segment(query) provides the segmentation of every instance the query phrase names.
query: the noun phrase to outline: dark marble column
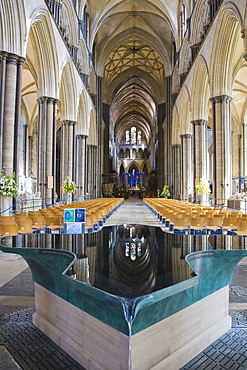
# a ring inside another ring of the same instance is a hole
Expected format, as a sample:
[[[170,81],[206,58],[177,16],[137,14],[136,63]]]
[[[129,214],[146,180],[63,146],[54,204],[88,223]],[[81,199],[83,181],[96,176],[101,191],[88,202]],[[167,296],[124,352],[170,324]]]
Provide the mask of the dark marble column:
[[[65,120],[61,122],[62,134],[61,158],[61,183],[65,180],[68,175],[71,179],[73,179],[74,171],[74,130],[75,122],[73,121]]]
[[[194,187],[199,182],[200,178],[207,179],[207,121],[202,119],[198,120],[192,121],[193,127],[193,135],[194,141],[193,145],[194,153],[194,182],[195,180]]]
[[[213,144],[213,184],[215,203],[218,204],[226,204],[227,200],[232,192],[232,141],[231,118],[231,97],[225,95],[212,98],[210,100],[212,104],[212,122]]]
[[[181,139],[181,144],[182,166],[182,187],[181,191],[183,200],[188,200],[189,196],[190,195],[194,193],[193,183],[192,176],[193,172],[192,159],[192,134],[182,134],[184,135],[180,135]]]
[[[247,123],[243,123],[243,157],[243,168],[242,175],[244,178],[244,191],[247,191]]]
[[[173,157],[172,166],[172,185],[171,190],[170,188],[173,198],[177,199],[181,197],[181,145],[179,144],[175,144],[173,145],[172,146],[172,159]]]
[[[165,170],[167,175],[167,164],[167,155],[165,159],[165,153],[167,150],[167,140],[165,140],[165,135],[163,125],[165,119],[166,113],[166,104],[164,103],[158,105],[157,113],[158,135],[158,188],[163,190],[163,186],[168,183],[167,182],[165,178]],[[152,145],[153,151],[155,147],[154,141],[155,137],[152,138],[153,141]]]
[[[97,182],[93,185],[93,189],[96,185],[96,189],[95,192],[97,197],[101,197],[102,193],[102,184],[103,162],[103,139],[102,118],[102,84],[103,78],[99,76],[97,76],[96,83],[97,94],[96,95],[96,116],[97,130],[98,136],[97,155],[97,159],[95,165],[97,166],[96,177],[95,175],[96,181]]]
[[[17,174],[17,183],[19,170],[18,157],[17,153],[18,151],[20,127],[20,117],[21,95],[22,71],[22,67],[25,60],[24,58],[17,55],[5,52],[1,52],[1,57],[0,72],[1,76],[0,85],[0,154],[1,152],[0,166],[5,168],[7,173],[12,173],[14,170]]]
[[[105,125],[104,125],[103,144],[103,173],[106,174],[110,173],[110,168],[109,141],[110,140],[109,136],[110,116],[110,105],[106,104],[103,104],[102,108],[103,112],[103,117]]]
[[[88,136],[84,135],[79,134],[81,135],[76,135],[75,140],[76,141],[75,148],[75,174],[74,176],[76,184],[78,189],[77,192],[77,196],[80,196],[85,195],[86,190],[85,187],[85,179],[87,162],[87,158],[86,141],[87,137]]]
[[[39,107],[38,135],[38,190],[41,194],[44,203],[52,203],[55,195],[55,179],[54,179],[56,171],[55,172],[56,149],[56,137],[55,133],[56,127],[56,105],[58,101],[56,99],[48,97],[42,97],[38,99]]]

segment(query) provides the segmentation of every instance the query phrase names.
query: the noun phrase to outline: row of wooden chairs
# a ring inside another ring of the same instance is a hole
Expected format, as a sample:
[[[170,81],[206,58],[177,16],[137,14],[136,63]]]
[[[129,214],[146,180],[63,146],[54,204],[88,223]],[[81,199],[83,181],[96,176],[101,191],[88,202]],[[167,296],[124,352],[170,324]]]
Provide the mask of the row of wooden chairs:
[[[230,210],[224,210],[202,205],[175,200],[167,199],[145,199],[146,203],[154,212],[157,216],[165,225],[167,229],[180,231],[193,230],[202,232],[206,230],[207,233],[219,232],[220,233],[228,233],[235,232],[241,235],[247,234],[247,216],[241,212],[237,212]]]
[[[66,205],[58,206],[47,209],[50,211],[55,212],[58,216],[63,218],[65,208],[82,208],[86,210],[86,230],[94,229],[98,226],[102,226],[104,222],[105,222],[107,218],[113,211],[115,209],[123,202],[124,198],[96,198],[96,199],[79,202],[74,203]]]
[[[123,199],[119,198],[114,198],[110,199],[106,198],[97,198],[97,199],[60,206],[57,206],[45,209],[40,209],[36,211],[30,211],[27,213],[17,213],[13,216],[0,216],[0,236],[15,236],[21,234],[26,234],[31,233],[40,229],[46,228],[49,230],[60,229],[64,223],[64,210],[68,208],[86,208],[86,230],[93,230],[98,226],[102,226],[106,219],[116,207],[120,205]]]

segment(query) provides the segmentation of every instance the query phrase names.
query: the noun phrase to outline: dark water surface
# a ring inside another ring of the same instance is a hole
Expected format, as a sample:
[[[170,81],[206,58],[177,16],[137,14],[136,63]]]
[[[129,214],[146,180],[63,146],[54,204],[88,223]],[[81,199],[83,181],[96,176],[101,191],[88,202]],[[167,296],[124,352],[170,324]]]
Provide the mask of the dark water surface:
[[[182,235],[164,232],[158,227],[138,225],[120,225],[105,227],[98,232],[90,234],[71,235],[51,234],[36,234],[22,235],[12,238],[5,238],[1,241],[3,245],[17,247],[42,248],[50,248],[68,250],[76,254],[77,260],[68,272],[71,277],[110,293],[128,298],[138,297],[189,279],[193,276],[193,272],[185,260],[186,255],[195,251],[217,249],[247,249],[247,238],[225,235]]]

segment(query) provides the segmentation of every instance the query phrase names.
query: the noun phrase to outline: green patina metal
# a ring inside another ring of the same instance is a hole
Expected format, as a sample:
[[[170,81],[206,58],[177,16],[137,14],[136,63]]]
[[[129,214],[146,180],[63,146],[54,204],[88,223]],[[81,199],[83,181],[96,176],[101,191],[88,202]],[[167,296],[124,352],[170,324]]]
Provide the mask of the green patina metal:
[[[197,276],[172,286],[156,291],[151,294],[132,299],[125,298],[113,295],[73,279],[65,275],[66,271],[76,261],[76,256],[71,252],[61,250],[57,250],[34,248],[13,248],[0,246],[0,251],[19,254],[26,260],[30,267],[32,272],[34,281],[50,291],[91,315],[119,331],[127,335],[135,334],[143,330],[193,304],[205,297],[226,286],[231,282],[233,272],[236,266],[243,257],[247,256],[247,250],[212,250],[192,253],[185,258]]]

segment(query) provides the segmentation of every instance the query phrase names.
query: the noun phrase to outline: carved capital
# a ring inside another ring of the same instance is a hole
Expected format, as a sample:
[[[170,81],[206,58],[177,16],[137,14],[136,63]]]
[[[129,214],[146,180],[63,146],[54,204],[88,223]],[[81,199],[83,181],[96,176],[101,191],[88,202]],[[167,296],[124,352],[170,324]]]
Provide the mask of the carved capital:
[[[227,95],[223,95],[219,96],[213,97],[209,99],[212,103],[223,103],[224,101],[226,102],[230,102],[232,101],[232,97],[231,97]]]
[[[207,125],[208,123],[208,121],[203,119],[201,119],[192,121],[191,122],[194,126],[199,125]]]

